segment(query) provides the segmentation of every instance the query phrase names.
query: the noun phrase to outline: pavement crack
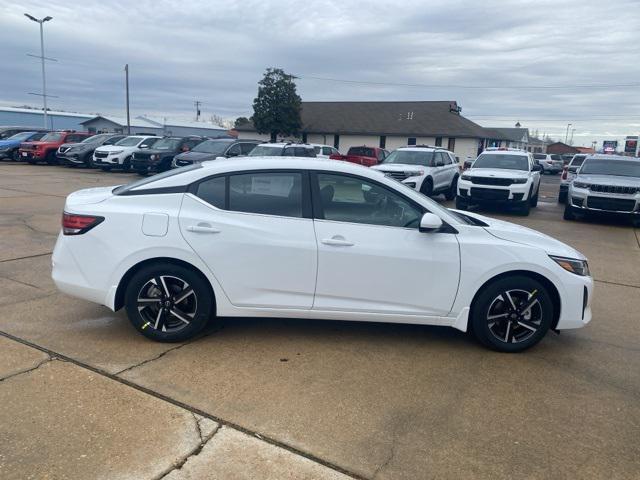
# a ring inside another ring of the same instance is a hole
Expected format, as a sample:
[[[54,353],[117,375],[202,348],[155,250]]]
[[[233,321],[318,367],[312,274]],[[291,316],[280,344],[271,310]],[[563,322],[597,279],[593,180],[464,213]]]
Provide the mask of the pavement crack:
[[[27,256],[12,258],[0,260],[0,263],[4,263],[8,262],[21,260],[34,258],[51,255],[54,252],[45,252],[47,253],[36,254]]]
[[[43,290],[41,288],[33,284],[15,279],[16,278],[11,278],[6,276],[0,275],[0,278],[13,282],[26,286],[34,288],[39,290]]]
[[[45,364],[46,364],[56,359],[49,356],[47,356],[47,358],[41,361],[36,365],[33,367],[8,375],[4,377],[0,378],[0,382],[2,382],[11,378],[25,374],[30,373],[36,370]]]
[[[212,439],[221,428],[221,425],[218,423],[215,429],[208,435],[204,437],[200,424],[200,419],[192,412],[190,412],[194,421],[196,432],[200,441],[195,447],[182,458],[176,462],[175,462],[167,469],[154,478],[154,480],[160,480],[164,478],[174,471],[179,470],[192,458],[199,455],[208,442]]]
[[[121,375],[121,374],[139,367],[157,360],[161,358],[167,354],[171,352],[179,349],[191,343],[192,342],[187,342],[168,349],[162,352],[156,356],[142,361],[136,364],[130,366],[126,368],[115,373],[116,376]]]
[[[396,453],[396,442],[394,441],[391,446],[390,452],[388,456],[384,462],[379,466],[376,469],[373,474],[372,479],[373,480],[375,480],[382,471],[387,468],[394,458]]]
[[[594,279],[594,282],[612,285],[633,288],[640,288],[640,286],[636,285],[627,284],[618,282],[607,281],[607,280]]]

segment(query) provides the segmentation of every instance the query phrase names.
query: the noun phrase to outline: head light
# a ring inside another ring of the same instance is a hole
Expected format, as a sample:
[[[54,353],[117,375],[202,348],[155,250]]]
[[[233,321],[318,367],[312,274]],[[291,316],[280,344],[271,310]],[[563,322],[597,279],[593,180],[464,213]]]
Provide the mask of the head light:
[[[590,184],[578,181],[574,181],[572,185],[576,188],[589,188]]]
[[[471,175],[466,174],[462,174],[461,179],[464,180],[471,180]]]
[[[516,184],[524,184],[527,182],[527,178],[515,178],[510,180],[513,182],[511,183]]]
[[[589,276],[590,274],[588,264],[586,260],[575,259],[563,257],[554,256],[550,256],[559,266],[568,271],[577,275],[584,276]]]
[[[150,160],[157,160],[159,157],[160,156],[156,154],[152,154],[151,156],[150,154]]]
[[[123,150],[118,150],[120,151],[110,151],[109,154],[111,155],[115,155],[123,153]]]

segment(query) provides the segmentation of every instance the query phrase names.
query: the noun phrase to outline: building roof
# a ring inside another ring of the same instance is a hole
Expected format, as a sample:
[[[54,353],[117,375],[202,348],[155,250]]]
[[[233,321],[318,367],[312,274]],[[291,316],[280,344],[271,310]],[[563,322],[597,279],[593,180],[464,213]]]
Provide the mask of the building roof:
[[[0,107],[0,111],[6,112],[23,113],[27,113],[34,114],[43,115],[43,109],[37,109],[10,107]],[[83,118],[89,119],[94,117],[94,115],[82,114],[73,112],[57,111],[47,109],[47,115],[52,115]]]
[[[98,119],[103,119],[123,127],[127,126],[127,121],[126,117],[122,117],[107,115],[97,115],[80,123],[84,125]],[[156,124],[152,123],[140,118],[140,117],[130,118],[130,124],[132,127],[151,128],[159,128]]]
[[[360,102],[302,102],[302,131],[309,133],[316,133],[376,135],[394,135],[424,137],[434,137],[438,136],[453,137],[487,138],[487,133],[483,127],[460,115],[456,101],[362,101]],[[249,123],[235,128],[240,131],[255,131],[253,124]]]
[[[574,147],[580,152],[578,153],[589,154],[594,154],[596,150],[590,147],[583,147],[577,146],[579,147]]]
[[[529,133],[528,128],[510,128],[494,127],[490,127],[485,130],[492,132],[491,138],[507,140],[515,142],[521,142],[528,143],[529,139]]]
[[[144,115],[137,118],[147,121],[158,127],[168,126],[171,127],[180,127],[193,128],[208,129],[228,131],[228,129],[219,125],[204,121],[200,122],[161,117],[152,117]]]

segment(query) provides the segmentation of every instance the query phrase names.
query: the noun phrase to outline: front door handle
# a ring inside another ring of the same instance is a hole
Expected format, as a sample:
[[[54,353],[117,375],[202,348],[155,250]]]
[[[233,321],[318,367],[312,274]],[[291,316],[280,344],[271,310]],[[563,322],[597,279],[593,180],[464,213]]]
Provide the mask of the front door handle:
[[[353,243],[348,241],[343,238],[344,237],[338,236],[334,236],[334,237],[327,239],[323,239],[321,242],[326,245],[335,246],[352,246],[355,244]]]
[[[204,223],[200,223],[196,225],[191,225],[186,228],[187,230],[188,231],[196,233],[209,233],[211,234],[216,233],[220,233],[220,230],[213,227],[209,224]]]

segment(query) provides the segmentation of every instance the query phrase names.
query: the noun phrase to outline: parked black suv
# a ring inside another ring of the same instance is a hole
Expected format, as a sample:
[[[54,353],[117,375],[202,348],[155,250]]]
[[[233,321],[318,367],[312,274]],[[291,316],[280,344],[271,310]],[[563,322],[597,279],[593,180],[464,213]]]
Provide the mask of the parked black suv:
[[[150,173],[154,173],[163,172],[170,169],[174,157],[180,153],[189,151],[194,147],[208,139],[205,137],[196,136],[176,137],[173,136],[169,137],[164,137],[159,140],[150,148],[142,152],[134,152],[132,160],[132,167],[138,174],[143,175]]]
[[[194,147],[191,151],[182,153],[175,156],[172,164],[172,168],[176,168],[210,160],[214,160],[219,157],[228,157],[247,156],[262,141],[256,140],[241,140],[230,138],[232,139],[215,139],[207,140]]]
[[[60,164],[68,166],[78,166],[93,167],[92,159],[94,151],[100,146],[107,145],[112,145],[126,137],[126,135],[118,134],[98,134],[87,138],[78,143],[64,143],[58,148],[56,156]]]

